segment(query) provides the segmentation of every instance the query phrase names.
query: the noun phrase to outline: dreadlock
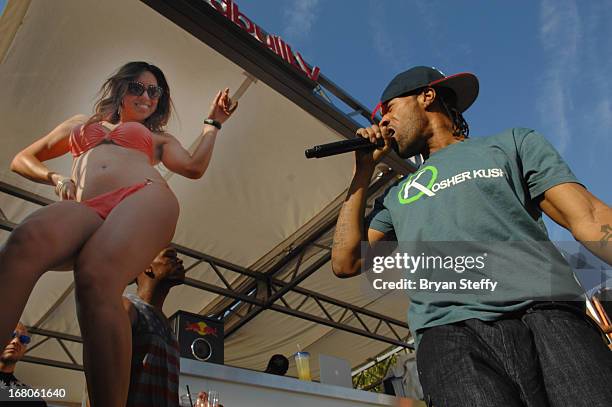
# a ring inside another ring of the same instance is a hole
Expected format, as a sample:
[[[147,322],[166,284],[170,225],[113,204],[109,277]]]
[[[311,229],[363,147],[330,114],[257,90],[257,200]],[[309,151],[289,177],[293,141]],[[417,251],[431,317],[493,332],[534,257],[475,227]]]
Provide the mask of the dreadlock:
[[[456,95],[453,90],[447,88],[439,87],[436,88],[436,92],[440,99],[441,104],[445,110],[447,115],[453,121],[453,135],[457,137],[458,136],[469,137],[469,126],[461,113],[456,109]]]

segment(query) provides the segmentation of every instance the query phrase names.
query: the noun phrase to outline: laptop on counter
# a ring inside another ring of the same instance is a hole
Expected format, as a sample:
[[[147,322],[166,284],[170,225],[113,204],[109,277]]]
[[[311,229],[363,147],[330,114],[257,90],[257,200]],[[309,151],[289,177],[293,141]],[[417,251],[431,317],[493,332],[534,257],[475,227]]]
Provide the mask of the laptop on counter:
[[[319,357],[320,379],[320,383],[338,386],[342,387],[353,388],[352,381],[350,364],[347,360],[327,355],[320,354]]]

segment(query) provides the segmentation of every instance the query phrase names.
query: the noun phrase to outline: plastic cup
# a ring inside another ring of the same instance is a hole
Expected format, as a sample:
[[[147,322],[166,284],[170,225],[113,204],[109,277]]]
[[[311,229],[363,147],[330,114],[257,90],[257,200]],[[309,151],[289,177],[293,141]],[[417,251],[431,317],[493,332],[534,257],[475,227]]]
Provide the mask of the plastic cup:
[[[209,390],[208,395],[208,402],[205,407],[219,407],[219,392],[213,390]]]
[[[307,352],[298,352],[294,355],[298,374],[298,377],[300,380],[311,381],[311,376],[309,364],[309,360],[310,354]]]

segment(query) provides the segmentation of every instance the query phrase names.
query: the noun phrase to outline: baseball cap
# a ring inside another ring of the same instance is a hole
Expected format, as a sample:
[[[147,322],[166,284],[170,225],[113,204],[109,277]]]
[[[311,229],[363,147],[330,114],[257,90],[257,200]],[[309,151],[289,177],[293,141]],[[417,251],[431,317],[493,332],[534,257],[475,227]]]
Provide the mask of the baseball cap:
[[[470,107],[477,97],[479,89],[479,85],[477,77],[473,74],[465,72],[447,76],[437,69],[432,67],[420,66],[412,68],[397,75],[392,79],[383,92],[379,103],[373,111],[371,116],[373,120],[377,112],[383,105],[392,99],[406,94],[417,89],[425,87],[442,87],[450,89],[454,92],[457,98],[456,105],[457,110],[462,113]]]

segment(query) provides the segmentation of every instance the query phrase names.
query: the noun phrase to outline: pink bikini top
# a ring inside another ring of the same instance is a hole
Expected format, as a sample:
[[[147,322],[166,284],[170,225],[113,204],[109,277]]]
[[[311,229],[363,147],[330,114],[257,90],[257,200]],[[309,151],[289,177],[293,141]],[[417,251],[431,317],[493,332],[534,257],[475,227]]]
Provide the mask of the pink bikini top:
[[[99,122],[88,124],[83,130],[83,125],[76,126],[71,133],[69,139],[69,145],[72,156],[77,157],[104,142],[111,142],[122,147],[134,149],[142,152],[149,157],[150,163],[154,162],[152,135],[150,130],[142,124],[138,122],[127,122],[119,124],[117,127],[110,131]]]

